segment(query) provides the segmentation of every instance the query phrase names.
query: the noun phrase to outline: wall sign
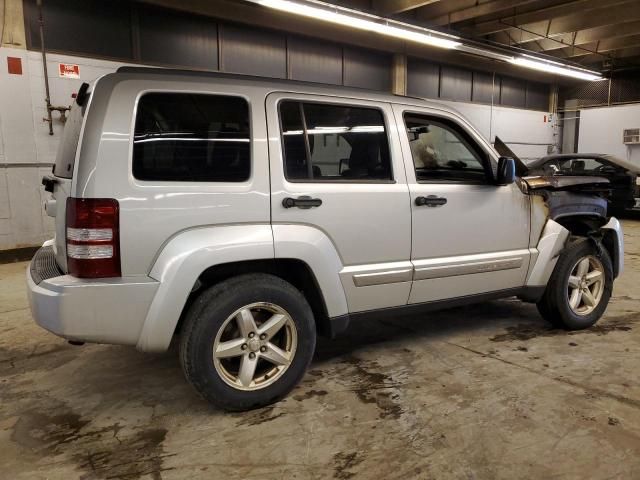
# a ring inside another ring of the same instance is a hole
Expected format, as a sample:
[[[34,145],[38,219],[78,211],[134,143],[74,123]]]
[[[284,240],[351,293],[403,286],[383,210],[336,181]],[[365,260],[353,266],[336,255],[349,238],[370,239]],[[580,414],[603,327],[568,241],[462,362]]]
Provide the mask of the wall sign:
[[[9,74],[22,75],[23,71],[22,70],[22,65],[21,58],[17,57],[7,57],[8,72]]]
[[[80,78],[80,74],[79,65],[75,64],[69,64],[59,63],[59,77],[78,79]]]

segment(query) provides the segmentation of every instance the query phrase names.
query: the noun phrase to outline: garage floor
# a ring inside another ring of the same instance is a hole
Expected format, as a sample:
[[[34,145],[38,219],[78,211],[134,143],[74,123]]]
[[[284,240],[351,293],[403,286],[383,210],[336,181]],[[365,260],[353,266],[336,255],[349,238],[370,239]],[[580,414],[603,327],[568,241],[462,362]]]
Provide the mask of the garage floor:
[[[550,329],[538,316],[535,306],[507,300],[431,314],[427,317],[352,324],[348,334],[335,341],[321,341],[313,365],[304,380],[288,399],[273,407],[242,414],[230,414],[212,409],[184,382],[175,351],[160,355],[143,354],[126,347],[90,345],[76,348],[34,326],[26,304],[24,282],[25,263],[0,266],[0,477],[13,479],[138,478],[288,479],[293,478],[568,478],[640,478],[640,220],[625,220],[626,271],[616,284],[612,303],[598,327],[574,334]]]

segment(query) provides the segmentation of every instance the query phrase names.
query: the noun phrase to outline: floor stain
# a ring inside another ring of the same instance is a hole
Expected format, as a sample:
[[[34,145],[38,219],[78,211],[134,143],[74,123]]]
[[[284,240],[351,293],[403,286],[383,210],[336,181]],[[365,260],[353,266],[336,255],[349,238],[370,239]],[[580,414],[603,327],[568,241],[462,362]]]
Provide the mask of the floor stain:
[[[77,356],[73,350],[66,345],[61,346],[57,346],[39,351],[35,348],[30,352],[0,346],[0,377],[6,377],[27,371],[46,370],[46,371],[55,369],[77,358]],[[47,356],[46,361],[42,361],[42,356]]]
[[[633,323],[640,320],[640,314],[634,313],[617,317],[603,321],[588,329],[573,331],[568,331],[539,324],[522,324],[506,327],[506,333],[495,335],[489,339],[494,342],[519,341],[525,341],[540,337],[546,337],[568,335],[582,335],[586,334],[605,335],[612,332],[622,332],[631,331]]]
[[[348,453],[342,453],[342,452],[335,454],[333,458],[334,464],[334,478],[342,480],[346,480],[356,476],[356,473],[351,470],[358,465],[363,462],[364,458],[355,451]]]
[[[283,411],[274,415],[273,413],[275,408],[274,406],[270,406],[249,412],[235,414],[241,419],[237,423],[238,426],[254,426],[273,421],[285,415],[285,412]]]
[[[73,440],[78,438],[80,430],[86,426],[90,421],[82,420],[80,415],[72,412],[51,416],[35,411],[27,412],[20,416],[12,431],[11,440],[22,446],[42,454],[56,454],[59,445]]]
[[[313,390],[313,389],[303,393],[305,394],[294,395],[293,398],[298,401],[303,401],[314,397],[323,396],[327,395],[329,393],[325,390]]]
[[[363,360],[349,354],[344,360],[348,364],[355,368],[355,373],[354,378],[357,384],[354,390],[359,399],[364,403],[371,404],[376,404],[380,411],[379,418],[391,418],[396,419],[400,417],[403,412],[402,408],[396,401],[397,396],[389,389],[396,386],[392,378],[385,374],[380,372],[381,368],[377,363]]]
[[[147,428],[135,432],[130,435],[121,437],[116,434],[112,435],[101,436],[88,446],[79,444],[74,457],[79,466],[87,473],[80,478],[84,480],[95,479],[114,479],[133,480],[148,476],[155,480],[161,480],[163,471],[172,470],[163,466],[163,459],[170,456],[164,453],[163,445],[167,432],[165,428]]]
[[[84,473],[80,479],[121,479],[134,480],[148,475],[155,480],[161,480],[161,472],[168,469],[162,467],[162,459],[169,455],[164,454],[162,444],[167,433],[167,429],[150,427],[142,429],[132,429],[133,433],[122,435],[123,427],[118,423],[97,429],[90,429],[91,422],[71,411],[53,416],[33,410],[21,415],[13,428],[11,440],[15,443],[40,456],[56,456],[63,455],[73,460]]]

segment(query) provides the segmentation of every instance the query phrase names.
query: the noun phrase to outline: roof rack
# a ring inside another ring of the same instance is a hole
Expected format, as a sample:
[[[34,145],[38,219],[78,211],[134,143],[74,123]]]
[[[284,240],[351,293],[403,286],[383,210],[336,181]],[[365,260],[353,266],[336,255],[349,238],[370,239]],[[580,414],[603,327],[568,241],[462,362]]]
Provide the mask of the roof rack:
[[[206,70],[201,70],[170,68],[166,68],[139,66],[122,66],[117,69],[117,73],[165,75],[169,76],[173,75],[216,78],[226,78],[256,81],[262,83],[283,83],[302,86],[313,87],[325,87],[356,91],[375,93],[375,94],[399,97],[424,101],[424,98],[414,96],[394,94],[390,92],[380,91],[367,88],[352,86],[347,86],[316,82],[277,78],[266,77],[254,75],[235,73],[230,73]]]

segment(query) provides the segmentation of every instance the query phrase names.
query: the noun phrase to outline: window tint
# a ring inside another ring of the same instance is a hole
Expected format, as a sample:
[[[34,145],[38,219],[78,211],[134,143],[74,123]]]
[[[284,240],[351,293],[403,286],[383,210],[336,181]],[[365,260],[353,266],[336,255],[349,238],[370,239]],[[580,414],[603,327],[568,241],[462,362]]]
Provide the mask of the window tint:
[[[415,114],[406,114],[405,120],[410,146],[415,168],[417,181],[425,181],[486,182],[486,174],[484,156],[473,146],[471,138],[458,127],[445,121]]]
[[[200,94],[164,93],[149,93],[140,98],[136,119],[134,139],[133,170],[134,177],[141,180],[217,182],[238,182],[248,180],[250,173],[250,147],[249,110],[247,102],[242,98]]]
[[[285,163],[285,174],[287,179],[295,181],[383,181],[392,179],[390,163],[389,146],[382,113],[377,109],[325,104],[284,101],[280,107]]]

